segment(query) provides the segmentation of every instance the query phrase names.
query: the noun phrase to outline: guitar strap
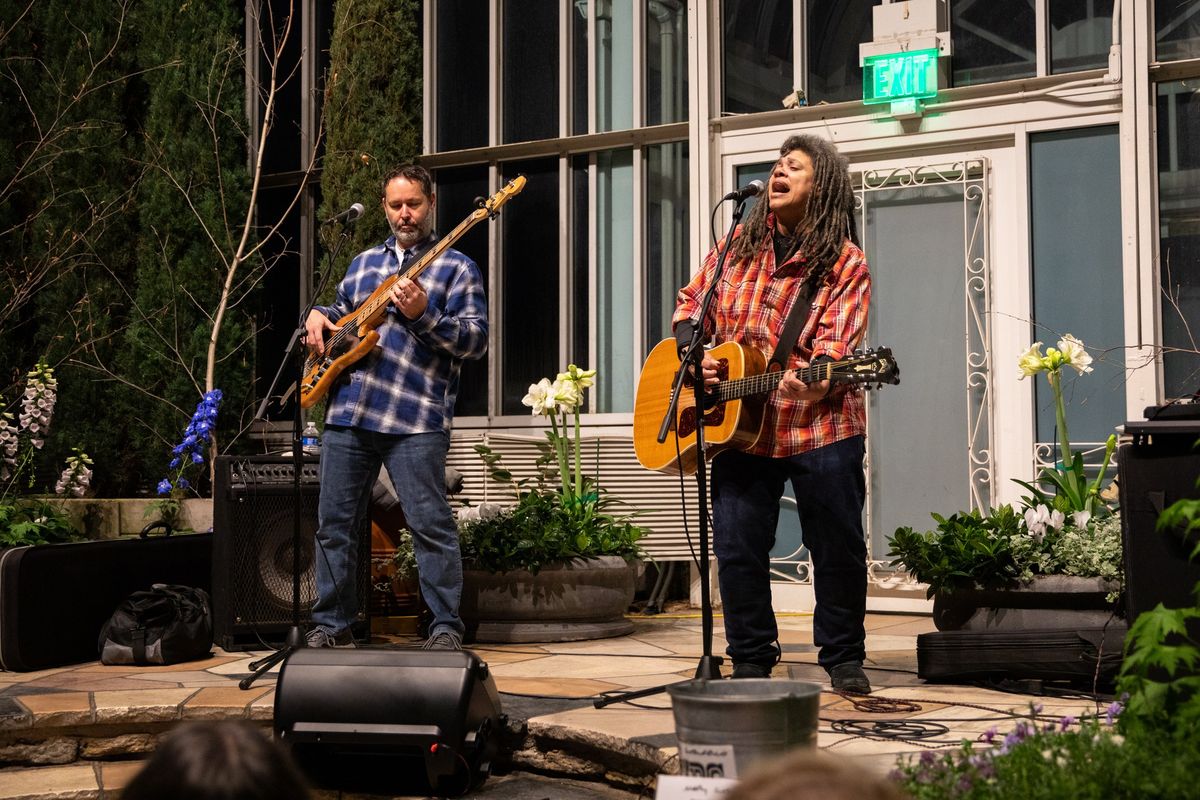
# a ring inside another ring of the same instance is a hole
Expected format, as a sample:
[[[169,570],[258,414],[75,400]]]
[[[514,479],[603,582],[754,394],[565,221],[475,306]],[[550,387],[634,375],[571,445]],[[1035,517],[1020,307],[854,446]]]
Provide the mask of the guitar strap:
[[[767,371],[781,371],[787,367],[789,353],[793,350],[800,332],[811,311],[810,304],[815,292],[816,285],[818,281],[810,275],[802,284],[797,297],[791,308],[776,347],[767,364]]]

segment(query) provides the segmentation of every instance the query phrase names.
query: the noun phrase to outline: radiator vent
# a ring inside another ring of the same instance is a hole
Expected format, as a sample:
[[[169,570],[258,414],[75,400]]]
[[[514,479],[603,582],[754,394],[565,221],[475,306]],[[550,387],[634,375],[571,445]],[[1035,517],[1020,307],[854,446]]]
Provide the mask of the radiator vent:
[[[690,560],[692,556],[685,533],[681,486],[686,503],[688,526],[695,542],[698,523],[695,512],[696,495],[694,479],[662,474],[641,468],[636,459],[631,438],[618,436],[599,436],[582,438],[583,474],[596,478],[607,493],[627,504],[629,512],[638,511],[637,523],[649,530],[642,542],[643,548],[656,560]],[[453,499],[474,505],[484,501],[508,504],[514,501],[510,486],[490,480],[484,464],[474,449],[475,444],[485,444],[501,457],[501,464],[512,473],[515,479],[530,478],[532,483],[537,473],[536,461],[540,456],[539,444],[547,440],[543,437],[468,431],[454,434],[447,463],[464,474],[464,490]]]

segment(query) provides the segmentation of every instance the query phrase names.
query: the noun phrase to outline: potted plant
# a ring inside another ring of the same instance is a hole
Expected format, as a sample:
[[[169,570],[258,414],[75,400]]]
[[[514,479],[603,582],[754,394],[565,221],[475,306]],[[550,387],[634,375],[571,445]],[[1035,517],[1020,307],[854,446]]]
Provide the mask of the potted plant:
[[[547,377],[530,387],[522,402],[535,413],[551,418],[535,475],[517,479],[501,464],[501,457],[483,444],[474,448],[487,466],[492,480],[510,487],[513,503],[509,508],[490,503],[463,509],[458,518],[464,568],[464,585],[460,612],[474,641],[566,641],[623,635],[632,631],[632,624],[623,616],[634,595],[635,561],[645,556],[638,543],[645,531],[617,508],[621,502],[605,494],[595,478],[582,474],[580,415],[585,391],[595,384],[596,372],[571,365],[552,382]],[[411,562],[409,545],[398,549],[395,559],[398,569]]]
[[[1116,444],[1115,435],[1108,438],[1102,465],[1094,480],[1086,476],[1082,453],[1073,453],[1069,442],[1061,386],[1061,370],[1068,365],[1083,374],[1091,371],[1091,359],[1080,341],[1068,334],[1044,354],[1038,341],[1019,360],[1022,378],[1045,372],[1054,396],[1062,459],[1055,467],[1043,468],[1034,482],[1016,481],[1029,491],[1017,508],[1004,504],[985,513],[975,510],[944,516],[935,513],[936,530],[918,532],[909,527],[898,528],[890,542],[892,565],[903,565],[912,576],[929,586],[928,595],[934,599],[934,623],[941,630],[1036,629],[1102,627],[1115,610],[1122,584],[1122,548],[1120,519],[1101,495],[1104,478]]]

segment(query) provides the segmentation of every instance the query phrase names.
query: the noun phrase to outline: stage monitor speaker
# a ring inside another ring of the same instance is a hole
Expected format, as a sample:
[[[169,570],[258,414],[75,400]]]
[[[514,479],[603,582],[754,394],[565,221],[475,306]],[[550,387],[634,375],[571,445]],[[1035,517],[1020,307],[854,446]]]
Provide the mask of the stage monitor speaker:
[[[296,651],[283,664],[275,690],[274,731],[317,785],[324,788],[391,795],[434,792],[442,796],[458,796],[483,782],[490,772],[502,723],[499,696],[487,664],[469,651],[307,648]]]
[[[1192,607],[1197,603],[1192,590],[1200,580],[1200,563],[1189,559],[1196,544],[1196,536],[1185,537],[1180,530],[1157,530],[1157,520],[1163,509],[1180,499],[1200,497],[1196,484],[1200,469],[1200,452],[1194,447],[1200,435],[1200,421],[1162,423],[1146,422],[1126,422],[1126,432],[1134,435],[1133,441],[1119,447],[1118,459],[1127,609],[1129,621],[1160,603],[1169,608]]]
[[[226,650],[260,649],[280,646],[293,620],[293,464],[290,456],[220,456],[215,463],[212,593],[214,621],[214,643]],[[301,477],[301,531],[300,535],[301,597],[301,626],[306,630],[311,624],[310,613],[316,597],[314,564],[317,505],[319,494],[319,459],[305,456]],[[358,614],[354,628],[357,638],[369,635],[368,617],[370,588],[369,520],[360,533],[357,582]]]

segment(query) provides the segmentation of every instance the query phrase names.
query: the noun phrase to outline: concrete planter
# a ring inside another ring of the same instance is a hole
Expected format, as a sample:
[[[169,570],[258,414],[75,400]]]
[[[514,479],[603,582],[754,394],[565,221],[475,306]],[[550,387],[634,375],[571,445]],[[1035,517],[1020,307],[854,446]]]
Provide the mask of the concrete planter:
[[[939,631],[1017,631],[1101,628],[1108,622],[1117,606],[1106,599],[1108,593],[1116,589],[1117,585],[1105,579],[1058,575],[1036,576],[1023,585],[1009,589],[968,589],[934,595],[932,620]]]
[[[90,540],[111,539],[139,533],[146,525],[154,520],[154,516],[150,511],[154,498],[97,499],[93,498],[71,498],[59,500],[77,530],[84,532]],[[204,532],[211,529],[213,524],[213,502],[211,498],[187,498],[182,501],[181,518],[187,529]]]
[[[635,591],[635,564],[615,555],[546,566],[535,575],[524,570],[495,573],[466,569],[460,613],[468,629],[468,639],[479,642],[556,642],[620,636],[633,632],[633,624],[623,617]]]

